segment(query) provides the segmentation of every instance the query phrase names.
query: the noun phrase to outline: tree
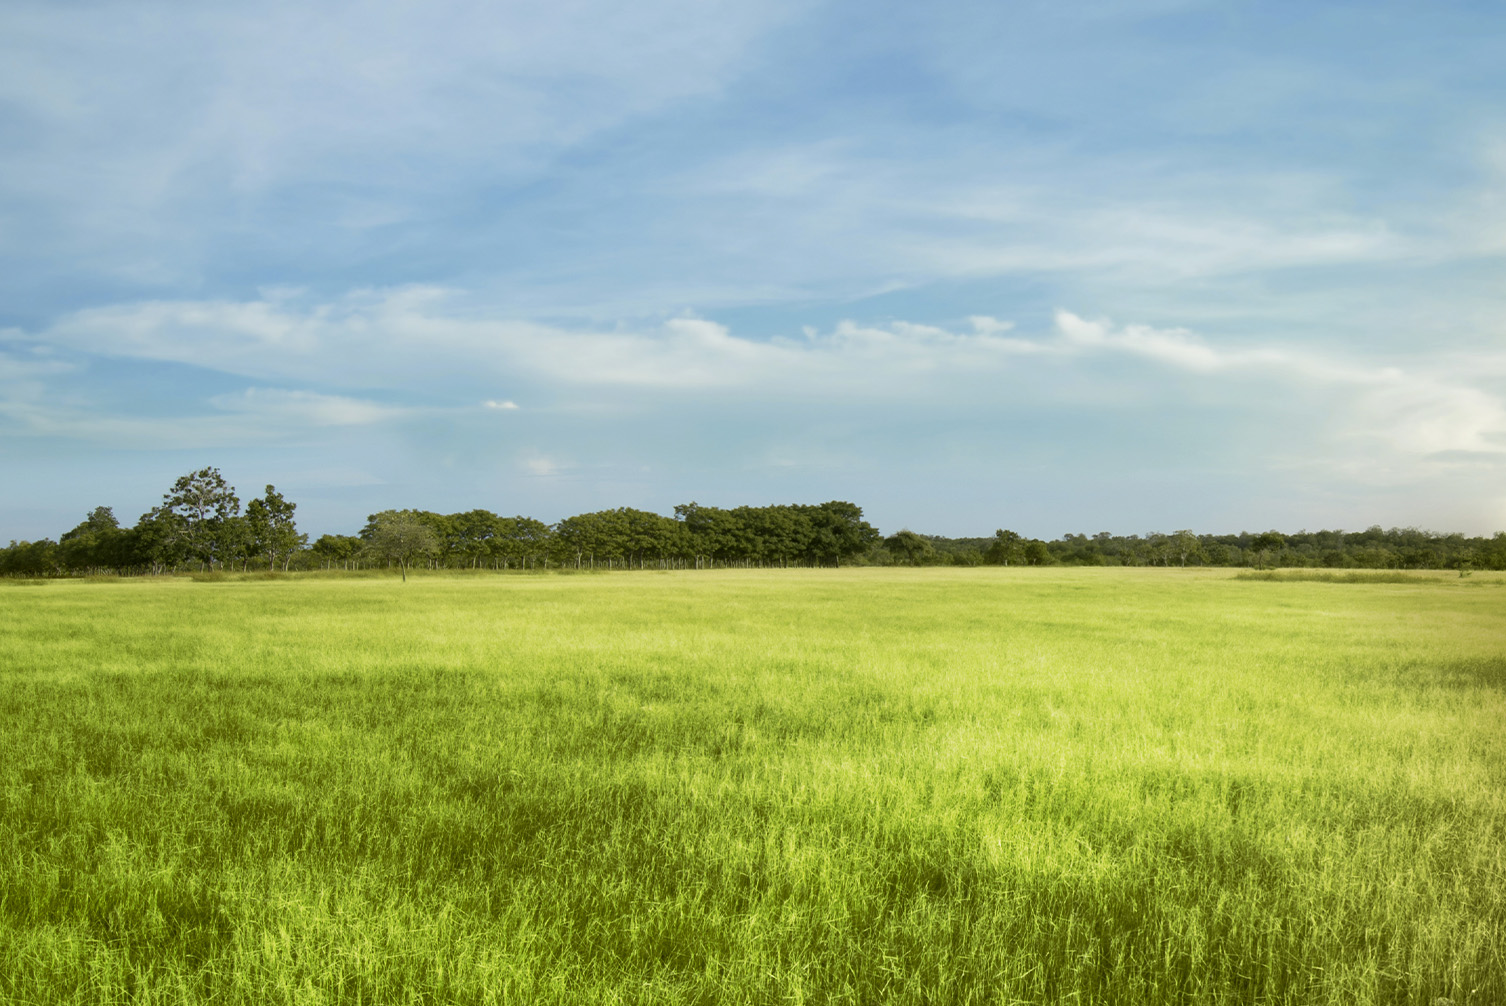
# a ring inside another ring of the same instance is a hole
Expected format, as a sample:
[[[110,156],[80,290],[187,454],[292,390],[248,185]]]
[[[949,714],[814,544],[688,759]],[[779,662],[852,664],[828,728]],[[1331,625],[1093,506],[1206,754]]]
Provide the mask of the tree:
[[[553,534],[548,525],[536,519],[519,515],[501,520],[498,540],[501,544],[494,543],[503,557],[516,559],[521,569],[537,563],[540,555],[544,555],[547,569],[547,556]]]
[[[994,564],[1008,566],[1011,561],[1019,562],[1024,558],[1023,540],[1019,534],[1010,530],[998,529],[992,542],[984,554],[987,561]]]
[[[268,483],[263,498],[248,501],[245,517],[250,549],[255,553],[266,557],[269,569],[274,569],[280,560],[285,570],[293,553],[306,542],[307,536],[298,534],[293,515],[297,505],[287,500]]]
[[[177,567],[188,555],[187,537],[183,527],[185,521],[162,505],[141,516],[134,529],[133,553],[132,562],[149,568],[154,575]]]
[[[119,525],[111,507],[105,506],[99,506],[90,511],[83,522],[71,530],[61,535],[59,541],[67,541],[80,536],[92,534],[96,535],[118,531]]]
[[[935,551],[929,541],[909,529],[902,529],[884,540],[883,544],[897,559],[918,566]]]
[[[211,556],[223,565],[228,564],[233,570],[235,560],[241,560],[244,568],[255,551],[250,529],[244,516],[233,515],[216,523],[211,539]]]
[[[1278,532],[1271,530],[1258,535],[1250,542],[1250,549],[1258,554],[1257,564],[1259,568],[1263,568],[1270,552],[1276,549],[1285,548],[1287,538]]]
[[[4,555],[4,565],[0,567],[0,572],[9,575],[38,576],[51,576],[61,572],[61,557],[57,542],[45,538],[32,542],[19,542],[12,540]]]
[[[493,541],[502,526],[502,519],[486,509],[474,509],[466,512],[449,515],[448,521],[456,542],[455,550],[464,557],[472,568],[479,567],[494,552]]]
[[[399,565],[403,581],[406,582],[406,571],[415,559],[435,555],[439,550],[439,541],[431,526],[412,511],[393,511],[389,510],[370,516],[362,535],[373,555]]]
[[[240,513],[240,503],[233,489],[216,468],[207,467],[179,478],[163,499],[162,510],[176,519],[172,525],[182,537],[184,549],[189,557],[211,565],[219,560],[226,543],[226,524]]]
[[[311,551],[325,562],[326,568],[335,563],[339,563],[346,568],[355,557],[362,542],[358,536],[324,534],[311,547]]]
[[[1189,557],[1204,558],[1204,554],[1201,543],[1195,533],[1189,529],[1176,530],[1170,535],[1167,541],[1168,546],[1172,553],[1179,556],[1181,566],[1185,567]]]
[[[562,519],[553,527],[553,537],[561,562],[572,562],[577,569],[588,563],[594,568],[596,551],[604,546],[600,514],[581,514]]]
[[[122,533],[110,507],[100,506],[89,513],[83,522],[59,537],[59,546],[62,563],[67,569],[80,570],[121,566]]]
[[[796,561],[807,549],[814,532],[812,524],[808,516],[789,506],[769,506],[749,509],[748,518],[752,525],[752,534],[758,541],[761,559],[786,567],[792,559]]]
[[[823,565],[827,562],[839,566],[841,559],[854,557],[865,552],[881,538],[877,529],[862,519],[862,508],[848,501],[831,501],[815,506],[806,506],[795,508],[808,516],[812,530],[811,540],[807,548],[807,556],[815,564]]]

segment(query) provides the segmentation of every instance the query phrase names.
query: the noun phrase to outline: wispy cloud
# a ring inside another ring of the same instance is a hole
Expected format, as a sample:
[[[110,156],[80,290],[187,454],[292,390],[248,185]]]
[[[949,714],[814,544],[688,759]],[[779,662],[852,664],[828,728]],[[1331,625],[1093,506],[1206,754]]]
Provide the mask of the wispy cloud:
[[[1152,360],[1165,366],[1199,374],[1259,378],[1272,387],[1314,386],[1344,395],[1331,403],[1331,417],[1347,439],[1380,441],[1398,452],[1423,456],[1469,453],[1506,456],[1506,402],[1500,394],[1472,385],[1456,360],[1450,368],[1419,366],[1415,360],[1407,367],[1358,362],[1300,348],[1277,346],[1221,349],[1183,329],[1161,330],[1141,325],[1117,327],[1102,321],[1088,321],[1068,311],[1058,311],[1055,322],[1065,345],[1080,351],[1121,353]],[[1476,355],[1468,364],[1470,370],[1500,373],[1506,354],[1490,352]]]
[[[519,459],[520,466],[527,475],[538,478],[554,478],[568,471],[572,466],[568,463],[557,458],[533,452],[527,452]]]
[[[826,332],[807,327],[801,335],[759,340],[736,336],[727,326],[699,317],[672,318],[652,329],[580,329],[482,317],[459,310],[442,291],[417,288],[386,292],[359,292],[339,301],[298,305],[287,301],[151,303],[85,311],[64,319],[37,338],[78,351],[187,363],[245,376],[288,379],[314,371],[356,387],[437,394],[459,373],[532,383],[566,396],[574,388],[658,389],[703,401],[720,394],[796,400],[815,396],[854,401],[984,400],[987,376],[1030,373],[1050,360],[1058,381],[1064,360],[1109,356],[1135,358],[1210,381],[1261,381],[1273,389],[1298,386],[1330,393],[1328,425],[1349,439],[1378,441],[1399,452],[1422,455],[1468,452],[1494,455],[1506,451],[1506,405],[1478,376],[1506,370],[1500,353],[1477,353],[1440,362],[1426,355],[1377,363],[1295,345],[1212,342],[1188,330],[1088,320],[1065,309],[1054,314],[1052,334],[1020,336],[1014,323],[976,314],[955,328],[896,320],[877,326],[842,320]],[[209,405],[287,427],[369,424],[402,418],[405,410],[352,396],[254,388],[210,399]],[[517,411],[511,399],[486,399],[487,411]]]
[[[723,324],[696,317],[672,318],[652,328],[603,330],[549,326],[517,320],[476,318],[452,307],[442,290],[410,288],[386,292],[358,292],[338,301],[299,306],[284,301],[148,303],[89,309],[65,317],[33,340],[97,355],[181,363],[254,378],[295,379],[313,372],[328,382],[353,387],[408,387],[448,383],[458,373],[512,376],[521,374],[562,384],[703,390],[767,387],[865,393],[908,383],[927,372],[951,372],[995,364],[1010,357],[1045,351],[1039,343],[1006,335],[1013,323],[974,315],[962,331],[901,321],[878,326],[843,321],[826,333],[807,328],[802,336],[755,340],[736,336]],[[486,408],[517,408],[514,403],[488,399]],[[284,396],[280,406],[314,400]]]
[[[129,413],[110,403],[92,402],[78,394],[54,395],[39,381],[17,394],[17,388],[0,380],[0,417],[9,422],[11,436],[41,437],[138,450],[244,446],[269,443],[303,443],[327,429],[368,427],[413,415],[415,410],[350,397],[276,388],[249,388],[237,393],[212,396],[202,402],[172,402],[169,414],[142,414],[139,405]],[[58,368],[49,373],[69,373]]]
[[[374,402],[347,397],[303,391],[268,388],[249,388],[237,394],[215,396],[209,399],[210,405],[228,412],[238,413],[262,423],[307,428],[334,426],[366,426],[407,415],[410,410],[382,405]]]

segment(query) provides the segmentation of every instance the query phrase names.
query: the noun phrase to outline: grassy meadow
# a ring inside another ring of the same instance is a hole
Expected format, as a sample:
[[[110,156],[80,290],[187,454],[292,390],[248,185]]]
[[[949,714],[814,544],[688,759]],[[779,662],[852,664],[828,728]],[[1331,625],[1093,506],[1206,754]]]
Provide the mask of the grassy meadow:
[[[9,1003],[1145,1003],[1506,1004],[1506,578],[1423,574],[1388,583],[1236,578],[1230,571],[993,568],[447,576],[0,583],[0,1000]]]

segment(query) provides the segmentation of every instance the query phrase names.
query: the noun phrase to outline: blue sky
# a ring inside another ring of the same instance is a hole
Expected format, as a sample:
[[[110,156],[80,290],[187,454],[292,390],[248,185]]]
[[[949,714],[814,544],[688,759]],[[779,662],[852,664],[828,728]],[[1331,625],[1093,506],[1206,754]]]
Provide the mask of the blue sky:
[[[487,509],[549,520],[604,507],[854,500],[879,527],[945,534],[1207,531],[1410,525],[1483,534],[1506,528],[1506,15],[1500,3],[1203,3],[1174,0],[905,4],[648,0],[638,3],[182,3],[7,1],[0,17],[0,539],[56,536],[99,504],[134,522],[183,472],[214,464],[249,497],[270,481],[297,503],[303,530],[352,532],[378,508]]]

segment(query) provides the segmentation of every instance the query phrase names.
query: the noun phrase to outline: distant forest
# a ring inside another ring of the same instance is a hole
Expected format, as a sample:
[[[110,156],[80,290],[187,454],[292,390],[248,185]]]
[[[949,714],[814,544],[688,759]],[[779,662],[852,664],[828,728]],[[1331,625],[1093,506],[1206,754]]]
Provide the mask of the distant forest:
[[[676,506],[672,517],[625,507],[571,516],[551,525],[525,516],[503,516],[481,509],[446,515],[414,509],[376,512],[355,535],[327,534],[312,542],[295,525],[296,506],[272,486],[244,504],[216,468],[205,468],[179,478],[157,506],[126,528],[107,505],[96,507],[75,527],[53,539],[14,541],[0,551],[0,575],[31,578],[88,575],[154,575],[221,570],[271,571],[396,568],[405,576],[409,569],[679,569],[859,565],[1075,565],[1309,567],[1383,569],[1506,569],[1506,531],[1484,539],[1407,528],[1200,535],[1188,529],[1143,535],[1070,534],[1048,542],[1000,528],[990,537],[950,538],[902,530],[885,537],[863,518],[862,508],[849,502],[718,508],[689,503]]]

